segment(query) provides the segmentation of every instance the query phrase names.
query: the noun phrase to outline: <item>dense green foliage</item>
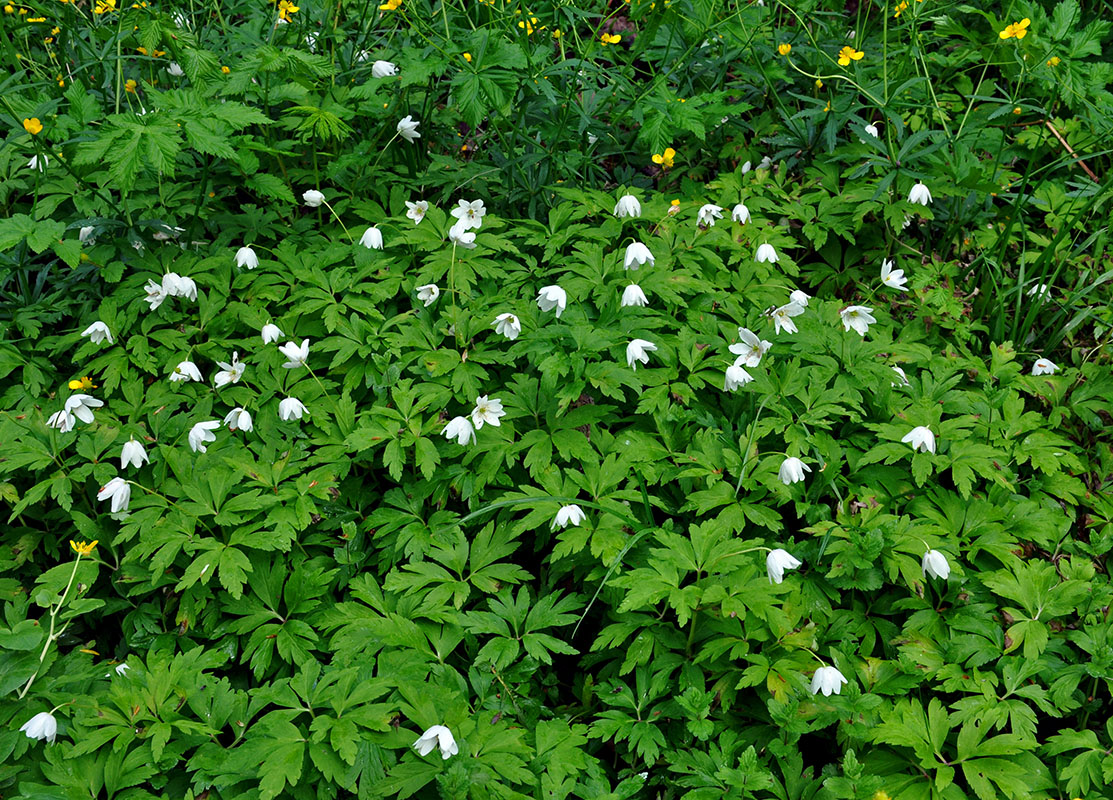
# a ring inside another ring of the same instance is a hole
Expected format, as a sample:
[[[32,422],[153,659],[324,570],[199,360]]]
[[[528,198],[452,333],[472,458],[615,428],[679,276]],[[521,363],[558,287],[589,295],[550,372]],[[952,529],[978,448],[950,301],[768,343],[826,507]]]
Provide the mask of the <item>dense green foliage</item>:
[[[1113,589],[1105,556],[1113,545],[1110,241],[1113,45],[1108,3],[802,2],[681,0],[520,5],[502,0],[182,4],[15,0],[0,10],[0,114],[7,132],[0,153],[0,497],[9,514],[0,541],[0,796],[27,798],[391,798],[977,800],[1113,796]]]

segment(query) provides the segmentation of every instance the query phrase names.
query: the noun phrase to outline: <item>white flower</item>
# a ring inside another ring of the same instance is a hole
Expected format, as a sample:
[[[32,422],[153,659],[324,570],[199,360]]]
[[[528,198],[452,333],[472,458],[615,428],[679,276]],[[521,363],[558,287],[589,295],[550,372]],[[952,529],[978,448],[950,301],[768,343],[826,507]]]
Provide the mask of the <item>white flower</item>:
[[[81,334],[82,337],[89,337],[94,344],[99,344],[102,342],[107,341],[110,345],[114,343],[114,340],[110,330],[104,322],[98,320],[87,327]]]
[[[167,70],[170,75],[174,77],[183,77],[185,74],[183,70],[180,65],[176,62],[171,62],[168,67]]]
[[[383,250],[383,239],[381,231],[375,226],[371,226],[366,229],[361,238],[359,243],[369,249]]]
[[[864,306],[850,306],[840,311],[840,316],[844,326],[844,330],[848,332],[852,329],[857,332],[863,337],[868,330],[869,325],[877,321],[871,314],[872,309]]]
[[[95,244],[95,238],[94,234],[95,230],[95,226],[82,226],[79,230],[79,240],[82,245],[90,245]]]
[[[221,362],[216,363],[223,369],[214,375],[214,387],[219,388],[230,383],[237,383],[241,378],[246,368],[246,363],[238,361],[238,352],[234,352],[232,361],[231,363]],[[194,378],[194,380],[199,380],[199,378]]]
[[[928,187],[921,182],[917,182],[911,189],[908,195],[908,202],[913,203],[917,203],[926,206],[934,200]]]
[[[629,367],[635,371],[637,367],[637,363],[648,364],[649,358],[648,353],[658,349],[656,345],[646,340],[636,338],[627,345],[626,352],[626,359]]]
[[[36,740],[46,739],[48,743],[53,744],[57,733],[57,722],[50,712],[40,712],[27,721],[19,730],[25,733],[27,737]]]
[[[909,443],[912,447],[914,451],[918,450],[935,454],[936,444],[934,433],[927,427],[923,426],[917,426],[902,438],[902,443]]]
[[[864,131],[869,135],[875,138],[879,138],[879,131],[875,124],[870,123],[864,126]]]
[[[142,444],[131,437],[128,442],[123,445],[121,456],[121,469],[127,468],[130,464],[138,468],[142,466],[144,462],[149,463],[149,458]]]
[[[49,162],[48,156],[44,155],[40,156],[35,154],[27,163],[26,166],[33,170],[37,170],[41,172],[45,172]]]
[[[64,404],[64,410],[73,415],[79,420],[87,424],[93,423],[94,419],[92,409],[104,406],[104,402],[87,394],[77,394],[69,396]]]
[[[748,367],[757,367],[762,357],[772,346],[771,342],[761,339],[747,328],[741,327],[737,330],[741,342],[731,345],[728,349],[733,354],[739,356],[736,363]]]
[[[598,140],[598,136],[594,134],[589,132],[587,138],[589,146],[596,144]]]
[[[507,339],[512,340],[516,339],[521,331],[521,325],[519,320],[513,313],[504,313],[497,316],[492,324],[496,326],[496,333],[504,335]]]
[[[488,396],[481,396],[477,398],[475,407],[471,413],[471,419],[476,431],[481,429],[484,424],[489,424],[500,427],[500,418],[506,414],[504,410],[500,399],[488,399]]]
[[[1048,359],[1042,358],[1036,360],[1032,368],[1031,374],[1034,376],[1049,374],[1053,374],[1060,368],[1056,364]]]
[[[311,189],[303,193],[303,200],[306,206],[315,208],[321,206],[325,199],[325,195],[321,191]]]
[[[120,676],[125,676],[130,667],[126,662],[118,665],[114,668],[117,675]]]
[[[112,513],[127,511],[131,493],[130,484],[122,478],[115,477],[99,490],[97,497],[97,501],[111,500],[110,508]]]
[[[648,299],[638,284],[631,284],[624,289],[621,300],[621,307],[628,307],[633,306],[644,307],[648,305]]]
[[[736,363],[726,369],[725,374],[724,391],[728,391],[732,392],[754,380],[752,376],[745,370],[741,364]]]
[[[752,161],[748,160],[741,166],[741,174],[745,174],[752,170]]]
[[[889,259],[884,259],[881,268],[881,280],[884,285],[890,288],[903,292],[907,291],[907,279],[904,275],[904,270],[893,270],[894,262]]]
[[[485,215],[486,211],[483,200],[468,201],[461,199],[458,203],[457,207],[450,212],[452,216],[457,218],[463,230],[478,229],[482,223],[482,219]]]
[[[407,208],[406,217],[414,221],[415,225],[421,222],[428,211],[429,205],[428,201],[418,201],[414,202],[406,201],[405,204]]]
[[[305,42],[309,51],[312,53],[315,52],[315,48],[318,37],[317,32],[310,32],[305,38]]]
[[[639,217],[641,213],[641,207],[637,198],[632,195],[627,194],[620,198],[614,208],[613,215],[619,218],[628,217]]]
[[[908,386],[910,385],[909,381],[905,372],[900,366],[893,366],[892,369],[897,375],[900,381],[900,384],[896,383],[891,383],[891,386],[895,387],[899,385]]]
[[[448,728],[442,725],[434,725],[423,733],[413,745],[421,756],[425,756],[432,752],[435,747],[439,748],[443,759],[446,760],[452,756],[458,754],[459,750],[452,734]]]
[[[626,249],[624,264],[625,269],[638,269],[638,267],[647,263],[651,265],[655,265],[655,258],[650,251],[647,246],[639,242],[633,242]]]
[[[586,519],[586,515],[582,509],[577,505],[565,505],[560,508],[551,524],[551,530],[559,527],[563,529],[569,525],[578,526]]]
[[[169,377],[170,382],[183,382],[192,380],[202,383],[203,379],[196,365],[190,361],[184,361],[179,363]],[[224,382],[235,382],[233,380]],[[239,372],[242,373],[242,368]]]
[[[804,473],[813,471],[800,459],[795,457],[788,457],[782,463],[777,474],[782,483],[789,485],[803,481],[805,477]]]
[[[262,328],[261,335],[262,341],[264,345],[276,342],[284,335],[280,328],[276,325],[272,323],[268,323]]]
[[[842,684],[849,683],[837,668],[825,666],[817,669],[812,680],[810,690],[813,695],[822,692],[826,698],[833,694],[840,694]]]
[[[195,452],[204,453],[208,451],[204,443],[216,441],[216,436],[212,432],[220,427],[221,423],[217,420],[211,420],[195,424],[191,429],[188,435],[188,442],[191,449]]]
[[[300,420],[307,412],[307,408],[299,399],[288,397],[279,402],[279,416],[281,420]]]
[[[436,284],[428,284],[416,287],[416,293],[418,300],[423,302],[425,307],[429,307],[439,298],[440,291]]]
[[[475,430],[471,422],[467,417],[461,416],[457,416],[450,421],[442,431],[446,438],[451,439],[455,438],[460,446],[464,446],[475,441]]]
[[[790,302],[798,305],[804,308],[808,306],[811,296],[800,290],[795,290],[789,294]]]
[[[1027,290],[1026,295],[1030,297],[1035,297],[1037,296],[1041,299],[1045,298],[1050,291],[1050,287],[1046,284],[1040,284],[1038,283]]]
[[[247,246],[243,246],[236,251],[235,262],[237,267],[252,269],[257,268],[259,263],[257,255],[251,247]]]
[[[784,549],[778,548],[770,551],[766,558],[767,574],[771,584],[779,584],[783,582],[784,571],[798,568],[803,562],[794,557]]]
[[[397,123],[396,129],[398,134],[408,142],[412,143],[417,139],[421,138],[421,134],[416,131],[420,122],[413,120],[412,115],[408,115]]]
[[[383,60],[376,60],[372,65],[372,77],[379,79],[397,75],[397,67],[394,63]]]
[[[164,302],[166,295],[163,291],[161,285],[153,280],[149,280],[145,286],[146,297],[143,300],[149,304],[149,310],[154,311]]]
[[[778,260],[778,256],[773,246],[767,243],[762,243],[757,249],[755,256],[755,260],[759,263],[765,262],[770,263],[776,263]]]
[[[770,170],[772,166],[772,159],[768,156],[764,156],[757,166],[757,170],[758,169]]]
[[[949,576],[950,570],[950,566],[944,554],[935,550],[928,549],[925,553],[922,560],[922,572],[925,577],[929,575],[946,580]]]
[[[164,279],[163,292],[171,296],[175,295],[183,297],[191,301],[197,301],[197,286],[193,279],[183,276],[179,276],[173,273],[169,273]],[[166,285],[167,281],[172,275],[174,279],[175,291],[168,291]]]
[[[236,407],[225,416],[224,423],[231,431],[240,430],[247,432],[253,431],[253,423],[250,413],[241,407]]]
[[[744,224],[751,220],[751,216],[750,212],[745,204],[739,202],[732,210],[731,217],[733,221]]]
[[[798,316],[804,313],[805,307],[794,302],[792,302],[777,308],[772,313],[773,318],[775,325],[775,330],[778,334],[783,330],[789,333],[796,333],[798,330],[795,324],[792,320],[792,317]]]
[[[468,249],[475,249],[476,234],[468,229],[464,221],[462,220],[452,226],[448,232],[448,239],[456,246]]]
[[[723,213],[722,207],[712,204],[705,204],[699,209],[697,217],[697,224],[701,226],[712,227],[717,219],[722,219]]]
[[[289,360],[281,366],[287,369],[293,369],[306,366],[309,352],[309,339],[303,339],[300,346],[291,341],[279,347],[279,351]]]
[[[546,312],[551,311],[555,309],[555,316],[559,319],[567,305],[567,295],[565,291],[557,285],[552,285],[541,288],[536,302],[541,311]]]
[[[48,419],[46,424],[50,427],[57,428],[63,433],[69,432],[74,428],[76,421],[75,415],[64,409],[53,413]]]

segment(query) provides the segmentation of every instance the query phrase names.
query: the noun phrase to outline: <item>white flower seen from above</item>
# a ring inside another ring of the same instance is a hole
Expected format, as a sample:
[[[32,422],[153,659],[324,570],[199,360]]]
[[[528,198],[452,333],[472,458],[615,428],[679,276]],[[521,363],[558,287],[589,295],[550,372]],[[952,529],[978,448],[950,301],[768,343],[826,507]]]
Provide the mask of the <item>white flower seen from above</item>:
[[[203,453],[207,452],[206,443],[213,442],[217,439],[213,432],[218,429],[221,424],[219,420],[211,420],[198,423],[193,426],[189,432],[188,437],[188,444],[193,451]]]
[[[637,198],[632,195],[627,194],[622,196],[615,205],[613,213],[615,217],[621,218],[628,217],[639,217],[641,213],[641,207]]]
[[[733,221],[741,224],[745,224],[751,220],[751,215],[749,210],[745,204],[739,202],[732,210],[731,217]]]
[[[406,140],[407,142],[412,143],[421,137],[421,134],[417,132],[419,121],[415,121],[411,115],[407,115],[397,123],[397,134]]]
[[[470,419],[463,416],[457,416],[447,423],[442,432],[448,440],[455,439],[459,445],[464,446],[475,441],[475,430]]]
[[[1035,360],[1031,372],[1032,376],[1049,375],[1053,374],[1060,368],[1055,363],[1045,358]]]
[[[651,265],[655,265],[655,258],[646,245],[640,242],[632,242],[626,249],[624,261],[624,268],[628,270],[632,269],[636,270],[638,267],[647,263]]]
[[[551,524],[551,529],[559,528],[564,529],[569,525],[578,526],[586,519],[586,515],[582,509],[577,505],[564,505],[558,511]]]
[[[375,226],[370,226],[364,231],[359,243],[366,248],[379,250],[383,250],[383,239],[381,231]]]
[[[519,320],[513,313],[503,313],[496,317],[492,324],[495,325],[496,332],[504,336],[509,340],[515,340],[521,332],[521,325]]]
[[[104,322],[98,320],[89,325],[81,334],[82,337],[88,337],[92,343],[99,344],[106,341],[110,345],[114,343],[114,340],[110,330]]]
[[[850,306],[840,311],[840,315],[845,331],[849,332],[852,329],[860,335],[864,337],[868,330],[870,324],[876,323],[876,319],[871,315],[872,309],[864,306]]]
[[[307,408],[301,401],[295,398],[288,397],[279,402],[279,415],[280,419],[285,421],[294,420],[299,420],[308,413]]]
[[[259,263],[258,258],[254,250],[250,246],[245,246],[238,249],[235,258],[235,262],[237,267],[249,269],[253,269],[257,268]]]
[[[805,307],[794,302],[790,302],[773,310],[772,315],[775,327],[775,332],[779,333],[783,331],[793,334],[798,332],[798,328],[793,321],[793,317],[799,316],[804,313]]]
[[[287,358],[287,362],[282,365],[285,369],[293,369],[306,366],[309,353],[309,339],[303,339],[300,346],[291,341],[279,347],[279,351]]]
[[[173,77],[183,77],[185,74],[183,70],[180,65],[176,62],[170,62],[170,63],[167,69],[168,73]]]
[[[92,409],[104,406],[104,402],[87,394],[75,394],[67,398],[64,404],[64,410],[86,424],[92,423],[94,418]]]
[[[137,468],[141,467],[145,462],[149,463],[149,458],[142,444],[131,437],[128,442],[123,445],[121,455],[121,469],[127,468],[130,464]]]
[[[812,679],[810,690],[814,696],[821,692],[828,698],[832,693],[840,695],[842,685],[849,682],[836,667],[824,666],[817,669]]]
[[[394,76],[398,73],[397,67],[394,63],[383,60],[376,60],[372,65],[372,77],[379,79]]]
[[[536,302],[542,312],[555,311],[555,316],[559,319],[567,306],[567,293],[558,285],[552,285],[541,288]]]
[[[784,575],[784,571],[795,569],[801,566],[802,562],[783,549],[778,548],[770,551],[767,555],[766,560],[767,574],[771,584],[779,584],[783,582]]]
[[[425,756],[432,752],[435,748],[439,748],[443,761],[448,759],[459,752],[458,746],[450,730],[442,725],[434,725],[423,733],[413,745],[421,756]]]
[[[705,227],[712,227],[717,219],[722,219],[723,215],[723,208],[714,204],[705,204],[699,210],[697,216],[697,225]]]
[[[130,484],[122,478],[115,477],[99,490],[97,497],[98,501],[110,500],[111,513],[117,513],[123,511],[127,511],[131,493]]]
[[[416,287],[416,295],[418,300],[422,301],[425,307],[431,306],[439,297],[440,291],[437,285],[433,284],[429,284]]]
[[[776,263],[779,258],[773,246],[767,243],[762,243],[757,249],[755,255],[755,260],[759,263]]]
[[[759,338],[755,333],[741,326],[738,330],[740,342],[730,345],[728,349],[733,354],[740,357],[736,362],[746,367],[754,367],[758,366],[763,356],[772,346],[771,342]]]
[[[317,190],[309,190],[303,193],[303,200],[306,206],[315,208],[320,207],[325,200],[325,195],[321,192]]]
[[[241,407],[236,407],[225,416],[224,423],[231,431],[240,430],[246,432],[250,432],[253,428],[253,424],[251,416],[246,410]]]
[[[407,208],[406,217],[412,220],[415,225],[419,224],[424,218],[428,211],[429,203],[423,200],[414,202],[406,201],[405,204]]]
[[[476,403],[471,415],[471,421],[476,431],[481,430],[484,424],[489,424],[496,427],[500,427],[500,418],[506,415],[500,399],[491,399],[487,396],[480,396],[476,398]]]
[[[928,206],[933,200],[931,193],[928,187],[921,182],[917,182],[910,190],[908,196],[908,202]]]
[[[197,366],[192,361],[181,361],[175,368],[169,377],[170,382],[182,382],[191,381],[202,382],[203,378]]]
[[[149,305],[149,310],[153,311],[160,307],[166,297],[161,285],[153,280],[149,280],[144,288],[146,295],[144,299]]]
[[[726,369],[725,374],[724,387],[724,391],[733,392],[754,380],[752,376],[745,370],[741,364],[737,362]]]
[[[638,284],[630,284],[624,289],[621,300],[621,307],[643,307],[648,306],[648,300],[644,292]]]
[[[231,383],[237,383],[243,375],[246,368],[246,363],[238,361],[238,352],[234,352],[232,361],[231,363],[221,362],[217,362],[222,369],[214,375],[214,387],[219,388]]]
[[[934,434],[927,426],[918,426],[913,429],[901,439],[902,443],[906,443],[910,444],[913,450],[917,450],[934,454],[936,450],[936,442]]]
[[[925,577],[930,576],[939,578],[945,580],[949,577],[950,571],[950,566],[944,554],[936,550],[928,549],[925,553],[922,560],[922,572]]]
[[[907,291],[907,279],[904,275],[904,270],[893,270],[894,262],[889,259],[884,259],[882,263],[881,272],[881,280],[884,285],[895,290],[903,292]]]
[[[656,345],[649,341],[640,338],[636,338],[627,345],[626,352],[626,358],[628,365],[631,369],[636,370],[638,363],[648,364],[649,358],[648,353],[658,350]]]
[[[796,457],[787,457],[782,463],[778,472],[778,476],[782,483],[786,485],[791,485],[795,483],[804,481],[805,477],[805,472],[811,472],[811,468],[806,465],[802,460]]]
[[[457,219],[464,230],[477,229],[481,227],[483,217],[487,214],[483,200],[479,200],[469,201],[461,199],[459,200],[456,208],[451,211],[451,215]]]
[[[284,334],[278,326],[272,323],[268,323],[262,328],[261,335],[263,344],[270,344],[276,342],[283,337]]]
[[[21,726],[20,731],[25,733],[27,737],[33,740],[45,740],[52,745],[55,741],[57,730],[57,721],[50,712],[39,712]]]

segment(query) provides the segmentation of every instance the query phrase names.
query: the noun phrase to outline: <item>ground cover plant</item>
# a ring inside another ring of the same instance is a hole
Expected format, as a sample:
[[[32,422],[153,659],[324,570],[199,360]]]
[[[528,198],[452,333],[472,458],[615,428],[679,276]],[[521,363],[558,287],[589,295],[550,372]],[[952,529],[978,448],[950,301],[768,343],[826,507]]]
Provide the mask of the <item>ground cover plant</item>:
[[[1108,3],[792,2],[309,2],[182,3],[50,0],[1,7],[0,156],[0,494],[7,512],[0,545],[0,795],[24,798],[770,798],[806,800],[1113,797],[1113,624],[1107,554],[1113,542],[1109,256],[1113,106]]]

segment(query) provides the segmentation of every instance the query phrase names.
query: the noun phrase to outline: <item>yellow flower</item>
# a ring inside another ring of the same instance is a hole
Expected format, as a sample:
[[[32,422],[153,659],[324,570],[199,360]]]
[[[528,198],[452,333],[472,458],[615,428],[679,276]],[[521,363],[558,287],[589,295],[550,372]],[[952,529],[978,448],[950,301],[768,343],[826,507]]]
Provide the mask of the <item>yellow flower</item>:
[[[787,56],[791,51],[792,47],[790,43],[781,43],[778,47],[778,53],[782,56]]]
[[[817,78],[815,82],[815,85],[817,89],[822,89],[824,85],[822,81],[822,80]]]
[[[279,18],[286,21],[290,21],[290,15],[297,12],[301,9],[288,0],[280,0],[279,5]]]
[[[139,54],[146,56],[148,53],[147,49],[143,47],[137,47],[136,50]]]
[[[46,21],[46,17],[37,17],[35,18],[30,18],[26,21],[29,23],[37,23]]]
[[[831,108],[831,103],[829,99],[824,109],[824,112],[829,112]]]
[[[10,4],[5,4],[4,9],[5,13],[11,14],[15,11],[14,7]]]
[[[897,6],[894,15],[895,18],[899,18],[902,12],[908,8],[908,4],[907,0],[902,0]]]
[[[93,10],[94,14],[101,15],[116,10],[117,0],[97,0]]]
[[[463,52],[463,58],[469,63],[471,63],[473,58],[471,54],[469,52],[465,52],[464,54]]]
[[[601,36],[601,41],[604,46],[611,44],[618,44],[621,40],[621,36],[616,34],[611,34],[603,33]]]
[[[665,149],[664,154],[653,154],[651,159],[653,163],[659,165],[664,169],[670,169],[674,164],[674,159],[676,152],[673,148],[670,147]]]
[[[864,52],[855,50],[850,46],[845,46],[838,52],[838,64],[841,66],[848,66],[852,60],[857,61],[861,60],[864,56]]]
[[[1022,108],[1018,106],[1014,107],[1012,114],[1013,113],[1014,115],[1018,115],[1022,113]]]
[[[37,135],[43,130],[43,126],[38,118],[25,118],[23,121],[23,127],[30,135]]]
[[[531,35],[534,31],[534,26],[538,21],[536,17],[530,17],[528,21],[518,21],[518,27],[526,31],[527,35]]]
[[[98,388],[88,376],[84,376],[80,379],[71,380],[68,384],[69,389],[74,390],[85,390]]]
[[[91,555],[99,540],[95,540],[89,543],[82,541],[77,543],[70,539],[70,546],[79,556],[82,555],[87,556]]]
[[[162,56],[165,55],[165,51],[157,50],[157,49],[153,51],[153,56],[157,58]]]
[[[387,2],[380,5],[378,9],[385,11],[392,11],[397,9],[401,4],[402,0],[387,0]]]
[[[563,33],[560,28],[554,30],[552,34],[553,37],[558,39],[563,37]]]
[[[1011,38],[1023,39],[1027,34],[1027,29],[1030,24],[1030,18],[1024,18],[1018,23],[1012,23],[1006,26],[1006,28],[999,33],[999,38],[1003,40]]]
[[[1061,62],[1061,58],[1054,56],[1046,62],[1048,67],[1053,67],[1058,66]]]
[[[59,87],[65,88],[65,82],[60,76],[57,80]]]
[[[51,32],[52,36],[56,35],[61,32],[60,31],[60,27],[54,27]]]
[[[136,93],[137,83],[134,79],[128,79],[124,85],[125,91],[129,93]]]

